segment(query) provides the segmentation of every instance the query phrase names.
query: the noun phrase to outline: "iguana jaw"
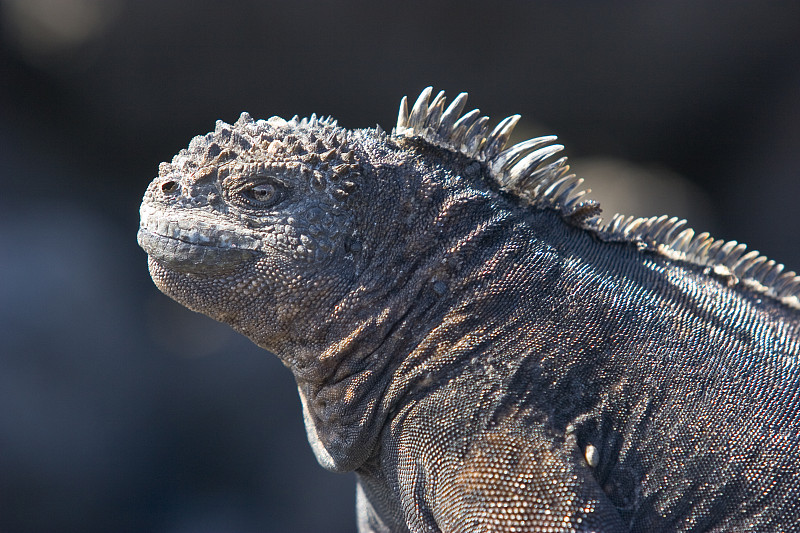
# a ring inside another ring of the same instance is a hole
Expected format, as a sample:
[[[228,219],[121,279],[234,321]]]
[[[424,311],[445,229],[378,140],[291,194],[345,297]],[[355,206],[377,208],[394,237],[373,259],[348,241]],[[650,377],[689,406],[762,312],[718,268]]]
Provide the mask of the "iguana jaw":
[[[166,269],[180,273],[213,274],[228,272],[244,262],[252,259],[259,254],[258,248],[259,242],[256,238],[238,234],[233,227],[226,229],[217,222],[203,221],[201,217],[190,216],[186,213],[165,211],[143,203],[141,210],[141,220],[137,238],[139,244],[147,253],[149,257]]]
[[[137,237],[139,245],[147,252],[149,257],[159,263],[167,269],[182,273],[202,273],[207,274],[227,272],[231,270],[243,262],[253,258],[257,252],[252,250],[231,248],[188,242],[183,239],[161,235],[140,227]]]

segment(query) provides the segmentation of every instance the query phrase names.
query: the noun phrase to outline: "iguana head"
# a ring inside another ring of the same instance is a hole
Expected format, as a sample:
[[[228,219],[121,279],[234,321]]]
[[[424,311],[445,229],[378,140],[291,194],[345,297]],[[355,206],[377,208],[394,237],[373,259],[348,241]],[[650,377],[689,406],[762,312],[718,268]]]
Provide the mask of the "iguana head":
[[[339,296],[354,277],[353,251],[362,245],[353,232],[349,197],[361,181],[361,167],[347,132],[328,119],[284,120],[276,117],[255,121],[244,113],[233,126],[219,121],[214,132],[196,138],[169,163],[161,163],[158,177],[149,185],[140,209],[141,222],[137,240],[149,256],[149,268],[154,281],[163,292],[190,308],[232,325],[266,347],[276,350],[287,327],[302,327],[302,321],[311,318],[314,310]]]

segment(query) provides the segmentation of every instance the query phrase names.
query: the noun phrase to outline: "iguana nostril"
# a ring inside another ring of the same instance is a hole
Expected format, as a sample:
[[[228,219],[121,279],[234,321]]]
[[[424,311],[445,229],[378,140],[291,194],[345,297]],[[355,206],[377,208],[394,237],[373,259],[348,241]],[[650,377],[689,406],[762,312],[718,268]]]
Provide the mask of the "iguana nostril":
[[[170,180],[162,183],[161,188],[162,192],[167,194],[171,194],[175,193],[178,189],[178,184],[175,180]]]

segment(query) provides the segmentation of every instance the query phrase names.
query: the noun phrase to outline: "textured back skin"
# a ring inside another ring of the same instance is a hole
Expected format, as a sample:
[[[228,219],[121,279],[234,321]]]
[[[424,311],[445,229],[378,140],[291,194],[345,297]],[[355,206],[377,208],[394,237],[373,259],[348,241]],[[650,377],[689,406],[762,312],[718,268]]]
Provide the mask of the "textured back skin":
[[[798,366],[799,313],[775,302],[749,295],[703,273],[701,267],[678,265],[656,254],[642,253],[630,244],[605,243],[564,223],[553,211],[532,212],[506,198],[486,206],[483,225],[442,239],[451,244],[447,260],[462,267],[451,279],[452,306],[397,371],[387,395],[402,387],[404,400],[384,430],[379,457],[358,470],[365,495],[385,517],[386,531],[400,531],[405,520],[410,531],[790,531],[800,523],[800,373]],[[585,458],[588,446],[594,447],[593,468]]]
[[[151,274],[159,289],[190,308],[227,323],[282,359],[297,381],[310,442],[321,464],[330,470],[357,472],[359,527],[361,532],[662,531],[800,531],[800,322],[794,274],[743,249],[687,233],[674,237],[677,225],[618,219],[610,230],[597,223],[597,207],[571,192],[580,181],[565,174],[564,162],[539,167],[553,149],[533,151],[541,140],[503,151],[510,119],[489,135],[474,111],[461,119],[429,92],[410,112],[401,106],[398,132],[390,136],[378,130],[343,131],[330,119],[252,121],[248,116],[195,140],[159,173],[144,196],[139,242],[148,253]]]

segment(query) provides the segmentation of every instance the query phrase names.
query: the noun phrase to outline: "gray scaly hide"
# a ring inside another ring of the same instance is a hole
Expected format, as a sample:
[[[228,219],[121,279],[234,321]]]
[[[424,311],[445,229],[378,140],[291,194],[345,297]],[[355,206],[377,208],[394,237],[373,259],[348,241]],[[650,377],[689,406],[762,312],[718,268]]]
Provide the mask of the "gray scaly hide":
[[[450,104],[427,88],[410,108],[403,98],[394,132],[342,129],[330,118],[254,120],[244,113],[234,125],[218,122],[214,132],[196,138],[169,163],[163,163],[144,196],[138,240],[148,254],[150,273],[160,290],[189,308],[225,322],[280,358],[296,378],[310,442],[322,466],[334,471],[356,471],[359,526],[361,532],[548,531],[800,531],[800,278],[740,243],[720,241],[686,228],[685,221],[665,216],[641,219],[616,215],[606,223],[567,165],[553,136],[505,146],[519,116],[508,117],[492,129],[477,110],[462,115],[467,94],[459,94]]]

